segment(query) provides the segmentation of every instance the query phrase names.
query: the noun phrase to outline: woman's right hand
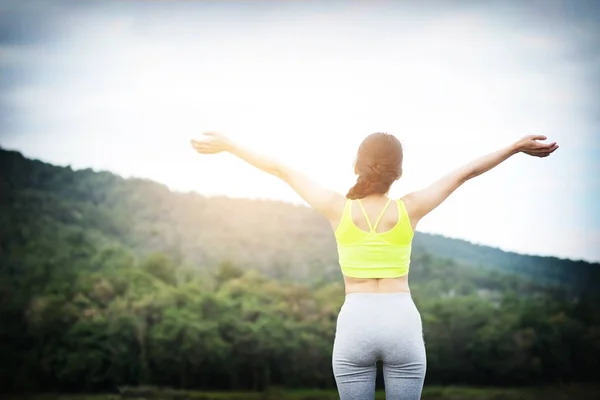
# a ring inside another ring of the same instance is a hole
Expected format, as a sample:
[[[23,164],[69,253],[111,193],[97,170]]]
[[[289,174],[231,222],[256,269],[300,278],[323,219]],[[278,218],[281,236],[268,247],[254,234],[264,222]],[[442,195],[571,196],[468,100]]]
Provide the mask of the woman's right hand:
[[[191,142],[192,146],[198,153],[203,154],[214,154],[219,153],[224,151],[228,151],[233,147],[233,142],[226,136],[220,133],[216,132],[202,132],[203,139],[192,139]]]
[[[532,156],[541,157],[547,157],[559,147],[556,142],[548,143],[540,143],[539,141],[548,139],[547,137],[542,135],[530,135],[524,137],[517,142],[517,147],[518,151]]]

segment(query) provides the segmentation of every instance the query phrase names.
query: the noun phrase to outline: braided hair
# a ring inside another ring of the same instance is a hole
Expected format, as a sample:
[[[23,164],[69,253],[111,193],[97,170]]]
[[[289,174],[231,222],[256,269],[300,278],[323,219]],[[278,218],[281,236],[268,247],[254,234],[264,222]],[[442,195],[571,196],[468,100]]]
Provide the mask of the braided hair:
[[[355,164],[355,171],[357,175],[357,182],[349,191],[346,196],[349,199],[361,199],[372,194],[384,194],[388,192],[392,183],[402,175],[402,168],[403,152],[401,143],[396,137],[390,134],[377,132],[370,135],[365,138],[359,147]]]

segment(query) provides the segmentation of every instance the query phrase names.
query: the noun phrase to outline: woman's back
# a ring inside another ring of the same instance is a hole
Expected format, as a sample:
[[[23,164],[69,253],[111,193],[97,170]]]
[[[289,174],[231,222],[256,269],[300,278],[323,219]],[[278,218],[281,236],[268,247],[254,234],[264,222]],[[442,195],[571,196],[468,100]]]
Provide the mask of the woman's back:
[[[402,200],[392,200],[385,196],[373,195],[362,199],[346,200],[339,222],[334,228],[337,245],[340,267],[345,280],[346,288],[346,293],[361,292],[408,292],[408,275],[413,234],[413,228],[404,204]]]

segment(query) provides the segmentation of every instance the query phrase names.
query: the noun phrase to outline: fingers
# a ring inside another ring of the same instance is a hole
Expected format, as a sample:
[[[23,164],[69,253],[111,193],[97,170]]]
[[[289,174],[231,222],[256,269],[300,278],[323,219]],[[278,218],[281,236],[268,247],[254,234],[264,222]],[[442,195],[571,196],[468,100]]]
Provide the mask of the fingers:
[[[547,138],[546,136],[542,135],[534,135],[530,136],[530,139],[533,140],[546,140]]]
[[[199,153],[202,154],[215,154],[220,152],[220,150],[218,149],[203,147],[194,147],[194,150]]]
[[[539,149],[541,151],[548,151],[552,149],[557,145],[556,142],[551,142],[553,143],[538,143],[537,145],[537,149]]]
[[[556,143],[552,143],[550,147],[545,146],[532,149],[523,152],[531,156],[539,157],[543,158],[548,156],[558,149],[559,147]]]
[[[210,147],[208,146],[214,147],[214,145],[211,141],[197,140],[194,139],[190,140],[190,142],[193,147]]]
[[[201,145],[208,142],[206,140],[198,139],[190,139],[190,144],[191,142],[192,146]],[[207,137],[207,139],[216,136],[216,133],[210,132],[203,132],[202,135]]]
[[[214,147],[207,144],[203,144],[200,143],[192,145],[193,148],[197,150],[202,150],[206,151],[214,149]]]
[[[556,150],[557,147],[558,149],[558,145],[555,143],[557,142],[555,142],[548,144],[544,144],[542,148],[541,146],[539,149],[539,151],[546,153],[550,153]]]
[[[215,146],[214,143],[212,143],[208,141],[201,141],[192,139],[190,142],[194,150],[201,154],[215,154],[221,152],[222,150],[219,146]]]

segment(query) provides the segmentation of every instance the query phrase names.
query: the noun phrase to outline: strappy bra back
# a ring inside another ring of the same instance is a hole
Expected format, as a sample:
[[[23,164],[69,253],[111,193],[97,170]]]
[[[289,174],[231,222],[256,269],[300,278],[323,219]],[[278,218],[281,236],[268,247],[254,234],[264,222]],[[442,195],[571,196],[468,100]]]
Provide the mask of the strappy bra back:
[[[398,212],[398,221],[391,229],[383,232],[376,231],[386,211],[392,200],[388,199],[386,204],[373,225],[370,220],[364,206],[360,200],[347,200],[339,224],[335,231],[340,267],[345,276],[356,278],[393,278],[407,275],[409,270],[412,240],[414,235],[403,201],[400,199],[393,201],[396,205]],[[364,216],[370,231],[365,231],[357,226],[352,219],[352,205],[356,201]]]

